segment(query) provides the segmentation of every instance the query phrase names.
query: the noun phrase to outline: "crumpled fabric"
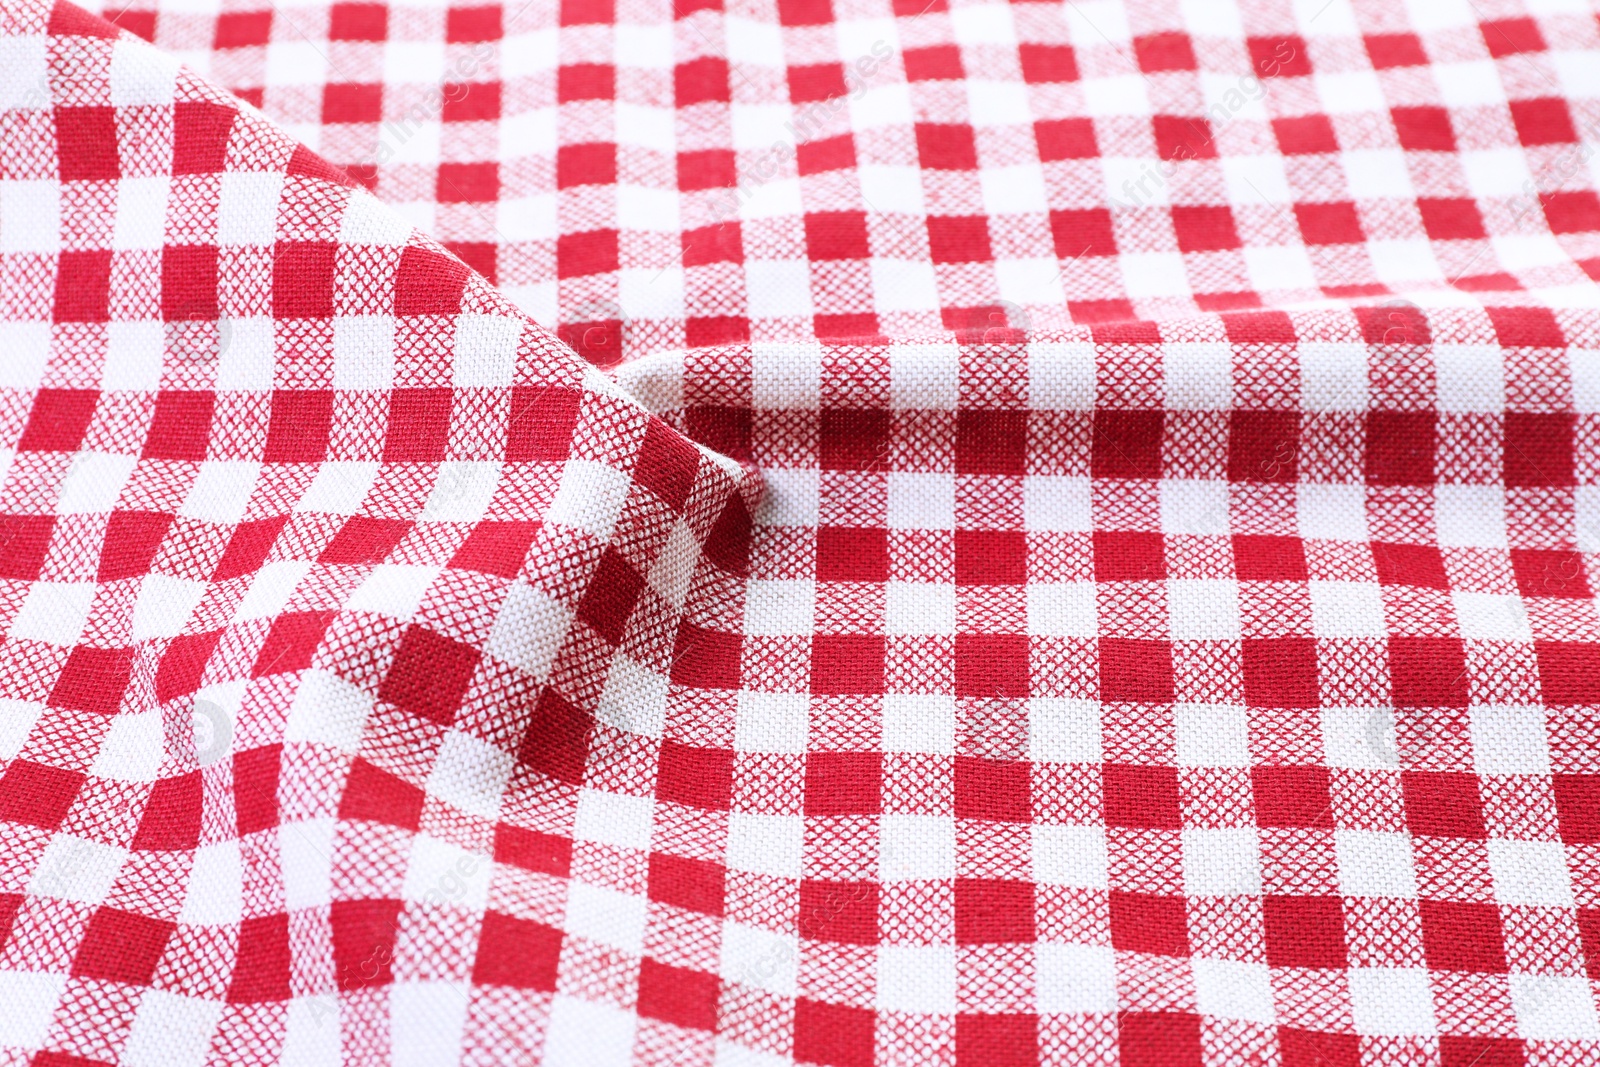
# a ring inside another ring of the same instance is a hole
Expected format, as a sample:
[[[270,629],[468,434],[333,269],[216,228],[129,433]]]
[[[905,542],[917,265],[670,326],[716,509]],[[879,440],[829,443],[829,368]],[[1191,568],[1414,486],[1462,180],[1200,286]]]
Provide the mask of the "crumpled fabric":
[[[597,0],[475,5],[178,0],[129,8],[2,0],[0,32],[0,1065],[391,1064],[1265,1067],[1578,1067],[1600,1059],[1600,628],[1590,571],[1600,547],[1600,17],[1585,3],[1446,0],[1020,0]]]

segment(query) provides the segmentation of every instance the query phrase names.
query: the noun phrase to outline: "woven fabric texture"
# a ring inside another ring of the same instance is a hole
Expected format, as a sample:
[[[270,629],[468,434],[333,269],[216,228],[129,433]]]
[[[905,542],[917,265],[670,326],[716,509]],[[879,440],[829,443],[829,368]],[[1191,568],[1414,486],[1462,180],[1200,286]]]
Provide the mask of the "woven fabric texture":
[[[212,1067],[277,1064],[825,1067],[1595,1067],[1600,1058],[1600,415],[1600,14],[1568,0],[550,0],[503,5],[185,0],[105,8],[0,1],[0,1067]]]

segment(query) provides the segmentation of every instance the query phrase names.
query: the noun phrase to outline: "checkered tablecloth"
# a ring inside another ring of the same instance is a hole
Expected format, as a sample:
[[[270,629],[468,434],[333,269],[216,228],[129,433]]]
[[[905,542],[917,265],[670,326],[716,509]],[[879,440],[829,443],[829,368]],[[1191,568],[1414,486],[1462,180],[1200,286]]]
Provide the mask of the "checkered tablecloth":
[[[267,1064],[829,1067],[1596,1067],[1600,1055],[1600,169],[1600,16],[1573,0],[515,0],[510,3],[110,0],[100,16],[65,3],[0,0],[0,1067],[228,1067]]]

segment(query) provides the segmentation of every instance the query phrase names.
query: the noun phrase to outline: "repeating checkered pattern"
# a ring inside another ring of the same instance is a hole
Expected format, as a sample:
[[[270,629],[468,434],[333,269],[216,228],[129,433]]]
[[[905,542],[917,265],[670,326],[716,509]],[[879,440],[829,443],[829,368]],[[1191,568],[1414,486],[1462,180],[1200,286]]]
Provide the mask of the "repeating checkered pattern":
[[[1600,444],[1599,19],[1583,5],[1107,3],[608,2],[418,8],[359,3],[114,10],[128,34],[70,5],[4,0],[0,40],[0,1064],[383,1063],[1232,1067],[1594,1065],[1600,1053]]]
[[[413,3],[233,0],[103,0],[107,12],[250,101],[461,255],[522,307],[598,363],[686,346],[846,337],[924,337],[992,321],[1037,330],[1264,306],[1330,306],[1337,300],[1406,291],[1449,305],[1593,304],[1591,276],[1600,273],[1600,205],[1585,143],[1600,141],[1600,26],[1582,0],[1086,0],[1004,3],[943,0],[431,0]]]

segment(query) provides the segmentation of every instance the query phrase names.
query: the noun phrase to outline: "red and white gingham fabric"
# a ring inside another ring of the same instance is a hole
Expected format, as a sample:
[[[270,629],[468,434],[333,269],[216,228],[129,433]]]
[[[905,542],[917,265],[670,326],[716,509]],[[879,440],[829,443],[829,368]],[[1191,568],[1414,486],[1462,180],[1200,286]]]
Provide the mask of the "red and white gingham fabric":
[[[1181,0],[988,3],[931,0],[569,0],[460,7],[193,0],[108,11],[126,31],[70,5],[2,0],[0,32],[0,1065],[383,1064],[1275,1067],[1595,1067],[1600,1052],[1600,195],[1600,18],[1566,0]]]

